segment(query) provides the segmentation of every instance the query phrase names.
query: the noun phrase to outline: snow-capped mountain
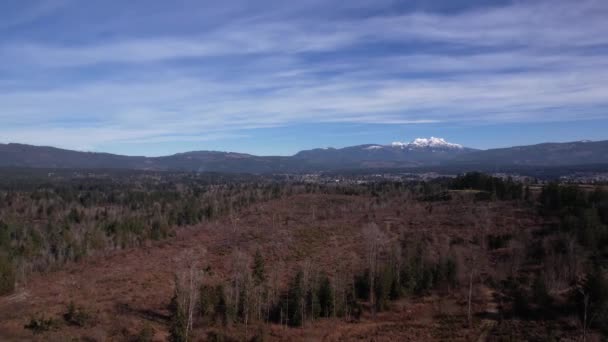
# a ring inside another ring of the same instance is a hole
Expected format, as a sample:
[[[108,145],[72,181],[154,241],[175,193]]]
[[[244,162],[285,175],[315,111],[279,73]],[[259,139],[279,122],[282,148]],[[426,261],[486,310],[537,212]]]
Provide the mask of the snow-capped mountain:
[[[402,148],[440,148],[457,149],[461,149],[465,148],[462,145],[448,142],[444,139],[435,137],[431,137],[429,138],[417,138],[412,141],[408,143],[400,142],[393,142],[390,146],[404,149]]]
[[[439,149],[464,149],[463,145],[447,142],[444,138],[431,137],[429,138],[417,138],[409,142],[398,142],[400,141],[393,142],[389,145],[371,145],[364,148],[366,150],[380,150],[384,148],[412,149],[422,149],[426,148]]]
[[[474,149],[466,148],[461,145],[449,142],[442,138],[431,137],[429,138],[417,138],[409,142],[394,142],[386,145],[376,144],[361,145],[337,149],[330,149],[328,150],[316,149],[300,152],[294,156],[312,163],[327,165],[334,164],[336,168],[339,164],[344,167],[379,166],[387,167],[390,166],[409,166],[435,164],[443,161],[450,160],[459,155],[474,151]]]

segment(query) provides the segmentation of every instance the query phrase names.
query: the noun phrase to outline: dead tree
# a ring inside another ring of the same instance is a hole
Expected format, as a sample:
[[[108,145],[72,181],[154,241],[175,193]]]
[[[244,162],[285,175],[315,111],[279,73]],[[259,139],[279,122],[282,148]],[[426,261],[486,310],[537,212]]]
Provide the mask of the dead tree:
[[[186,318],[186,323],[183,329],[182,333],[186,341],[193,327],[195,310],[199,297],[200,293],[199,291],[203,274],[198,265],[198,263],[192,253],[188,253],[180,258],[179,263],[185,266],[182,270],[177,272],[175,278],[175,306],[176,314]]]
[[[369,299],[373,318],[375,319],[376,315],[376,311],[375,284],[378,270],[379,256],[386,242],[386,237],[375,223],[370,223],[364,228],[363,237],[365,239],[366,249],[366,260],[369,273]]]
[[[473,283],[474,269],[472,266],[469,273],[469,287],[468,291],[467,310],[467,316],[468,324],[469,328],[472,327],[472,299]]]
[[[469,328],[473,327],[472,326],[472,304],[473,288],[475,273],[478,266],[477,263],[472,244],[470,245],[469,264],[469,273],[468,280],[469,284],[468,288],[467,305],[467,319]]]

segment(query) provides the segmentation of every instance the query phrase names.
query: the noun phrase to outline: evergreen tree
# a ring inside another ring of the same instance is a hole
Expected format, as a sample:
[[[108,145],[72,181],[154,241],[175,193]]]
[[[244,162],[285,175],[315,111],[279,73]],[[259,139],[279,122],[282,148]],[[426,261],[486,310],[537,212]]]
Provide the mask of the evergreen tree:
[[[533,298],[538,307],[539,313],[544,314],[550,312],[551,298],[548,291],[543,275],[538,275],[535,279],[532,285],[532,292]]]
[[[215,303],[214,312],[215,319],[220,321],[224,326],[228,324],[229,319],[227,302],[223,286],[218,284],[215,289],[217,300]]]
[[[14,291],[15,283],[15,274],[13,266],[11,260],[0,251],[0,295],[4,295],[12,293]]]
[[[301,326],[303,322],[303,312],[302,308],[304,301],[304,296],[305,298],[303,279],[304,276],[302,271],[299,271],[296,275],[291,284],[288,292],[287,307],[285,311],[287,312],[289,321],[288,320],[288,324],[292,326]]]
[[[173,297],[172,297],[169,309],[171,314],[169,330],[170,337],[169,338],[171,342],[187,342],[187,319],[185,309],[179,300],[180,295],[177,289]]]
[[[209,319],[213,320],[215,313],[216,308],[218,304],[219,297],[218,296],[215,288],[211,286],[207,285],[201,285],[199,297],[199,308],[200,314],[203,319]]]
[[[527,184],[525,187],[524,196],[524,200],[528,202],[530,202],[532,199],[531,190],[530,192],[530,188]]]
[[[356,275],[355,278],[355,291],[356,297],[362,300],[367,300],[369,299],[370,287],[370,282],[369,280],[370,278],[368,269],[366,269],[364,273],[360,275]]]
[[[608,328],[605,324],[608,319],[608,281],[603,273],[603,270],[597,265],[589,275],[585,285],[585,292],[588,296],[589,300],[588,306],[589,316],[591,320],[590,324],[601,328],[608,333]]]
[[[253,280],[255,285],[258,286],[262,284],[266,281],[265,266],[264,258],[262,256],[259,250],[257,250],[254,256],[254,260],[253,264],[252,271]]]
[[[445,261],[445,269],[446,275],[445,273],[446,280],[451,288],[453,288],[457,286],[458,285],[458,281],[457,277],[458,267],[456,261],[453,257],[449,256]]]
[[[390,292],[391,286],[393,282],[393,272],[387,267],[385,267],[380,270],[374,283],[374,289],[375,303],[374,303],[376,311],[382,311],[387,308],[390,297]]]
[[[323,275],[320,284],[318,291],[318,300],[320,307],[320,313],[321,317],[330,317],[333,312],[333,296],[334,298],[333,290],[331,286],[330,280],[327,275]]]

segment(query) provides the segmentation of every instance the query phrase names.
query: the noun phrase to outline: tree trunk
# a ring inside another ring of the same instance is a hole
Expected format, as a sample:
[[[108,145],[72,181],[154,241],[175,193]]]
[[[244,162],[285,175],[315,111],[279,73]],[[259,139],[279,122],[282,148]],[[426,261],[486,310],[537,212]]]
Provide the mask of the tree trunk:
[[[473,269],[471,269],[469,278],[469,282],[468,301],[468,307],[467,316],[469,328],[472,327],[472,311],[471,313],[472,307],[472,298],[473,278]]]
[[[586,338],[587,322],[587,317],[588,305],[589,297],[588,295],[584,295],[584,312],[583,331],[583,342],[586,342]]]

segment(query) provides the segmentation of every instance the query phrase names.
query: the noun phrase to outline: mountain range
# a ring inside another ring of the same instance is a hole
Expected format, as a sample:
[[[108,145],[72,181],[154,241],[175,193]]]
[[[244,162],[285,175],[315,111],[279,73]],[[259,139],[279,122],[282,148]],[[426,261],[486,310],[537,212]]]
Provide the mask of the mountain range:
[[[495,149],[479,150],[448,142],[444,139],[433,137],[429,138],[419,138],[407,143],[399,142],[384,145],[380,144],[367,144],[341,148],[323,148],[301,151],[292,156],[258,156],[240,153],[211,151],[194,151],[159,157],[127,156],[105,153],[76,151],[43,146],[36,146],[12,143],[0,145],[0,167],[55,168],[99,169],[170,170],[205,172],[274,173],[329,171],[352,169],[407,168],[426,167],[459,167],[465,169],[481,169],[491,167],[550,167],[601,164],[608,164],[608,141],[584,141],[561,143],[551,143]]]

